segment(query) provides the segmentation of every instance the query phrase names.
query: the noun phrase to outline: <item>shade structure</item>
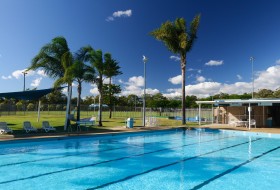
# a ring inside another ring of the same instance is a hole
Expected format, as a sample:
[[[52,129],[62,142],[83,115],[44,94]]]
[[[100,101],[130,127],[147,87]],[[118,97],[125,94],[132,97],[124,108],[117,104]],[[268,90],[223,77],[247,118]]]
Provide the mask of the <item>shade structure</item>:
[[[45,95],[49,94],[50,93],[55,90],[59,90],[65,87],[60,87],[58,88],[53,88],[37,90],[24,91],[14,92],[0,93],[0,97],[7,98],[12,98],[20,100],[39,100],[38,113],[37,121],[39,122],[40,116],[40,101],[39,99]]]
[[[43,96],[48,94],[55,90],[55,88],[51,88],[47,89],[37,90],[24,91],[14,92],[0,93],[0,97],[8,98],[12,98],[22,100],[37,100]],[[61,88],[56,88],[58,89],[65,88],[63,87],[59,87]]]

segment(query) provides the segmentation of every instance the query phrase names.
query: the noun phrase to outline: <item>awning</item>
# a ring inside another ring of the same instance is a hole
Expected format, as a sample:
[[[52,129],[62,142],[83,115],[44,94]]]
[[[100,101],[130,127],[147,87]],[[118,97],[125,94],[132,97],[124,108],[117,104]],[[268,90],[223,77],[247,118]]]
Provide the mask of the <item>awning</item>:
[[[48,94],[57,89],[59,90],[65,87],[60,87],[58,88],[53,88],[38,90],[22,91],[18,92],[14,92],[0,93],[0,97],[8,98],[12,98],[22,100],[37,100],[43,96]]]

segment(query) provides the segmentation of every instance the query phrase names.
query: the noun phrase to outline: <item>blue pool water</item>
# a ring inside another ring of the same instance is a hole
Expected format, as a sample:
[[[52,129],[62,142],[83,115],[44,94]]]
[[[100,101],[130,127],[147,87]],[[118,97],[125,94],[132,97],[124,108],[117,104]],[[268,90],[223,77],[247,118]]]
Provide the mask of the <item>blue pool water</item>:
[[[109,189],[113,190],[124,189],[162,189],[178,190],[193,189],[276,189],[280,189],[279,173],[280,169],[280,138],[268,138],[253,134],[246,135],[232,132],[200,130],[171,130],[164,132],[142,133],[111,136],[84,137],[29,141],[15,141],[11,143],[0,143],[0,189],[98,189]]]

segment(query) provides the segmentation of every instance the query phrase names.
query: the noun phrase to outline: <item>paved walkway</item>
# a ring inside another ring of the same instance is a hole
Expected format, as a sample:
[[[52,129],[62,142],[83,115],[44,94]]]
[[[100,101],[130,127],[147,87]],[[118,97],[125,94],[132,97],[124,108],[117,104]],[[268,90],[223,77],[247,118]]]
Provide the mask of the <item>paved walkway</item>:
[[[88,131],[83,131],[75,132],[77,131],[67,132],[59,132],[55,133],[51,132],[47,133],[43,132],[33,133],[24,134],[26,133],[7,135],[8,134],[2,135],[0,135],[0,141],[14,140],[27,139],[48,138],[55,138],[71,136],[88,135],[109,134],[123,133],[125,132],[129,133],[130,132],[151,131],[158,130],[162,130],[173,129],[170,127],[141,127],[127,128],[122,126],[120,127],[114,127],[110,128],[106,127],[102,128],[97,128],[91,129]],[[224,124],[209,124],[211,125],[206,125],[196,126],[192,128],[204,128],[219,129],[232,130],[245,131],[260,132],[269,133],[280,134],[280,128],[251,128],[251,131],[247,128],[243,127],[234,127]],[[176,127],[172,127],[175,128],[180,128],[180,126]]]
[[[198,127],[202,128],[206,128],[217,129],[234,130],[243,131],[260,132],[269,133],[280,134],[280,127],[278,128],[254,128],[254,127],[249,130],[248,128],[244,127],[236,127],[230,126],[227,124],[210,124],[208,125],[202,125]]]

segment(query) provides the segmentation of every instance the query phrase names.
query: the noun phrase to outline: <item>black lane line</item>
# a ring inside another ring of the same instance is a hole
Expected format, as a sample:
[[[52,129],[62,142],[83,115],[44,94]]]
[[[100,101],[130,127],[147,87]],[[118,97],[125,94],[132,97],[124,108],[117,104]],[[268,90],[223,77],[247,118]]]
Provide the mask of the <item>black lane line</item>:
[[[91,151],[79,153],[73,153],[68,155],[53,157],[49,158],[45,158],[34,160],[23,161],[21,162],[11,163],[0,165],[0,167],[4,167],[9,166],[22,164],[36,162],[48,160],[50,160],[62,158],[74,156],[84,155],[85,154],[100,153],[110,151],[117,150],[130,147],[133,146],[139,147],[143,147],[143,145],[147,145],[152,144],[166,142],[174,140],[177,140],[181,138],[172,138],[174,139],[164,140],[165,141],[150,142],[142,144],[142,146],[140,145],[133,145],[129,144],[128,146],[123,146],[123,147],[107,149],[99,151]],[[195,138],[193,137],[191,138],[187,138],[190,139]],[[232,137],[234,136],[229,136]],[[126,143],[121,143],[124,144]]]
[[[246,144],[250,143],[249,142],[248,140],[247,142],[241,143],[227,147],[220,149],[212,151],[195,156],[187,158],[174,162],[164,165],[150,169],[140,173],[128,176],[122,179],[117,180],[107,183],[91,188],[86,189],[88,190],[92,190],[106,187],[107,186],[121,182],[128,180],[141,175],[146,174],[150,172],[154,171],[167,167],[178,164],[179,163],[194,159],[199,157],[214,153],[231,148]],[[251,142],[255,142],[256,141],[261,140],[261,138],[257,138],[259,139],[252,140]]]
[[[259,155],[252,158],[238,165],[234,166],[234,167],[227,170],[211,178],[196,186],[191,189],[191,190],[195,190],[199,189],[215,180],[235,170],[255,160],[259,158],[276,150],[280,148],[280,146],[277,147],[272,149]]]
[[[114,159],[110,160],[107,160],[91,164],[81,166],[73,168],[70,168],[62,170],[40,174],[23,178],[22,178],[11,180],[0,182],[0,184],[4,184],[13,182],[20,181],[24,180],[31,179],[44,176],[58,173],[75,170],[98,165],[111,162],[122,160],[134,157],[143,156],[143,155],[152,154],[158,152],[180,148],[197,144],[209,142],[219,140],[229,138],[233,138],[231,137],[223,137],[225,138],[215,139],[214,139],[197,143],[186,144],[186,145],[174,147],[172,148],[167,148],[154,151],[143,153],[127,156]],[[246,141],[245,144],[247,143]],[[240,143],[243,144],[245,143]]]

